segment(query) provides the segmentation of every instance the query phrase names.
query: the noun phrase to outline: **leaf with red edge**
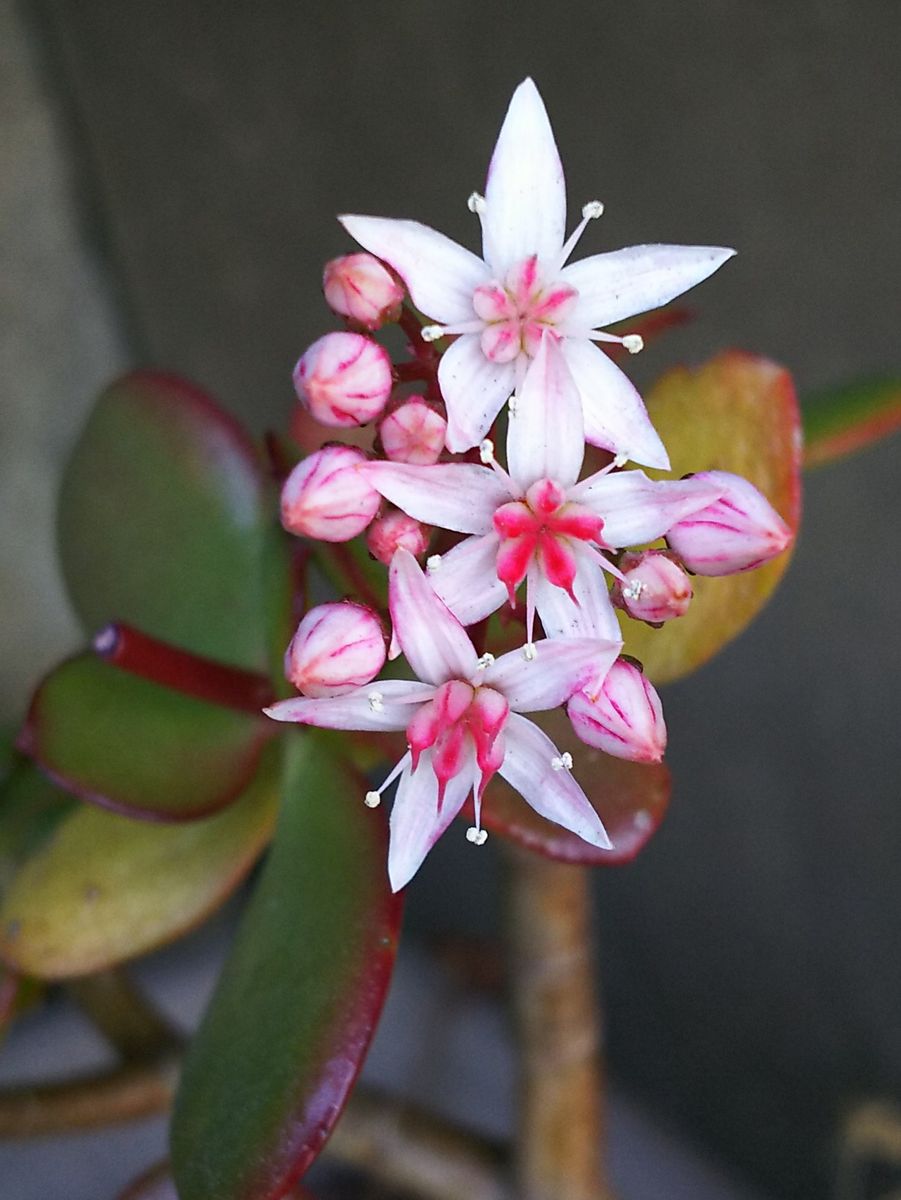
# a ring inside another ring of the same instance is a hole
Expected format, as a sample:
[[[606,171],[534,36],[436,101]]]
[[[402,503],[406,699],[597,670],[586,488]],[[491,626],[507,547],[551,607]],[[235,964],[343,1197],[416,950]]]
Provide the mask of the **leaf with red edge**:
[[[360,803],[364,785],[312,735],[287,735],[288,762],[282,811],[273,847],[208,1011],[188,1054],[174,1113],[171,1141],[173,1172],[181,1200],[280,1200],[314,1160],[342,1111],[365,1054],[386,993],[395,953],[402,904],[390,893],[386,869],[387,835],[385,817]]]
[[[763,492],[792,529],[797,531],[800,515],[800,467],[801,435],[799,417],[792,378],[784,368],[757,356],[731,350],[697,369],[679,368],[664,375],[647,396],[648,411],[669,452],[674,477],[715,468],[745,476]],[[659,684],[681,678],[707,661],[749,624],[775,589],[790,560],[790,550],[760,568],[720,578],[693,577],[694,596],[687,614],[655,629],[621,615],[626,652],[641,661],[649,677]],[[647,472],[658,478],[668,477],[666,472]]]
[[[251,780],[266,741],[275,735],[273,724],[261,715],[213,704],[174,690],[108,663],[90,653],[68,660],[44,679],[34,696],[25,725],[19,736],[19,747],[68,790],[82,798],[117,811],[158,820],[187,820],[210,814],[235,799]]]
[[[529,717],[544,729],[561,751],[569,751],[575,761],[574,775],[603,822],[613,844],[613,850],[602,850],[542,817],[499,776],[495,776],[485,794],[482,811],[482,825],[490,831],[502,834],[526,848],[560,861],[585,865],[619,865],[631,861],[644,847],[659,827],[666,813],[671,791],[670,772],[664,764],[639,764],[614,758],[577,740],[565,712],[558,711]],[[474,817],[471,798],[463,810],[462,818],[471,824]]]
[[[802,409],[805,435],[804,466],[810,468],[825,464],[867,447],[901,428],[901,378],[859,380],[843,387],[818,393],[806,398]]]
[[[170,1172],[168,1162],[163,1162],[143,1174],[131,1184],[119,1195],[118,1200],[179,1200]],[[307,1189],[298,1186],[287,1194],[286,1200],[316,1200]]]
[[[25,859],[6,892],[0,911],[0,955],[11,968],[47,980],[62,979],[105,969],[181,937],[215,910],[243,879],[271,837],[277,815],[281,781],[278,745],[270,748],[252,783],[236,803],[214,816],[189,823],[161,824],[138,821],[88,805],[79,805],[59,824],[53,837]]]
[[[272,506],[258,454],[241,426],[201,390],[174,376],[143,370],[123,377],[102,393],[72,455],[63,480],[58,509],[59,547],[63,573],[74,607],[90,632],[111,621],[123,621],[182,647],[242,667],[265,667],[266,655],[261,575],[264,536],[272,523]]]

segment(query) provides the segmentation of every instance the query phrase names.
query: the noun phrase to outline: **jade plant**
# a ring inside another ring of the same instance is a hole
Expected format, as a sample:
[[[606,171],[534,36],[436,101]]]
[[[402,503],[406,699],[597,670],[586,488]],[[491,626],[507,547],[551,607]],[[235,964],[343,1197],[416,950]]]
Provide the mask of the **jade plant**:
[[[86,648],[43,679],[8,752],[0,808],[0,1029],[57,983],[66,984],[121,1053],[121,1066],[100,1076],[0,1096],[0,1132],[29,1134],[129,1118],[173,1105],[170,1164],[157,1167],[127,1192],[135,1200],[274,1200],[292,1194],[336,1127],[333,1152],[423,1196],[502,1196],[514,1170],[523,1197],[567,1200],[604,1194],[587,869],[629,863],[656,833],[669,802],[665,720],[656,686],[689,675],[749,625],[785,572],[799,521],[801,471],[864,445],[901,424],[901,388],[891,380],[854,385],[810,401],[803,428],[788,370],[735,349],[699,367],[670,370],[641,398],[622,368],[645,341],[685,317],[670,302],[728,262],[729,248],[645,245],[568,261],[602,204],[592,200],[567,240],[564,183],[553,135],[538,90],[527,80],[514,94],[491,161],[485,193],[468,200],[482,227],[482,258],[415,221],[346,215],[341,222],[360,247],[326,264],[322,290],[340,325],[303,352],[293,376],[299,403],[288,429],[257,444],[214,400],[189,382],[153,370],[128,374],[101,394],[66,469],[59,497],[59,556],[69,596],[86,630]],[[492,834],[509,844],[509,981],[523,1049],[522,1117],[514,1160],[387,1097],[350,1096],[388,988],[400,930],[403,890],[437,838],[457,831],[476,849]],[[118,969],[196,928],[264,859],[202,1026],[186,1048]],[[376,336],[395,327],[403,333],[392,352]],[[391,1124],[390,1153],[372,1146]]]

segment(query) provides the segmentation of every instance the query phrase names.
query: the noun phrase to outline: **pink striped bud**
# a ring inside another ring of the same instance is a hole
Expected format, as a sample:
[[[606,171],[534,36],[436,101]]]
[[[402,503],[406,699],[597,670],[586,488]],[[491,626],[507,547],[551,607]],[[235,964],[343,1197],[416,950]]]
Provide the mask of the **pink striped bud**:
[[[303,694],[310,697],[327,697],[341,695],[374,679],[384,665],[386,654],[384,634],[378,616],[369,608],[354,602],[346,601],[323,604],[310,610],[303,618],[285,653],[285,674],[289,681]]]
[[[381,422],[379,433],[385,455],[391,461],[417,465],[432,465],[437,462],[443,450],[447,423],[443,416],[430,407],[422,396],[413,396],[391,412]]]
[[[293,377],[297,397],[316,420],[328,426],[343,427],[365,424],[379,415],[383,409],[392,389],[392,366],[387,352],[374,341],[358,333],[334,332],[325,335],[311,345],[297,363]]]
[[[381,498],[357,468],[368,460],[361,450],[333,443],[300,461],[285,481],[281,496],[281,517],[283,526],[291,533],[329,542],[341,542],[349,540],[361,533],[372,520],[380,506]]]
[[[615,757],[641,762],[659,762],[663,756],[667,739],[659,695],[634,662],[620,657],[607,674],[600,692],[594,697],[583,691],[575,694],[568,703],[567,711],[577,736],[585,743]]]
[[[770,560],[787,548],[793,537],[791,530],[760,491],[746,479],[728,472],[710,471],[693,476],[708,481],[722,488],[722,494],[717,501],[674,525],[666,534],[667,543],[679,556],[688,570],[694,573],[711,576],[727,575],[756,567]]]
[[[326,301],[333,312],[350,320],[369,331],[377,330],[383,325],[397,320],[404,294],[403,287],[380,261],[368,253],[354,253],[331,260],[324,268],[323,289]]]
[[[645,552],[625,554],[619,564],[624,578],[615,580],[612,595],[613,602],[635,619],[656,625],[685,614],[693,594],[691,583],[687,574],[666,551],[651,550]]]
[[[380,562],[388,566],[397,548],[404,548],[418,558],[426,552],[429,542],[429,531],[422,524],[399,510],[395,510],[386,513],[375,520],[370,527],[367,536],[367,545],[372,555]]]

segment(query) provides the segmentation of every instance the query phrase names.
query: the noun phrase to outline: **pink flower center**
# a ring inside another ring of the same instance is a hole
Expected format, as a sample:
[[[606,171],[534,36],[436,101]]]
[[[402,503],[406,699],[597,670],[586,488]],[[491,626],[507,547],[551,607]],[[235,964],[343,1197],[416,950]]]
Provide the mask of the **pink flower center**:
[[[473,294],[473,306],[478,317],[486,323],[481,335],[482,350],[488,359],[502,363],[513,361],[522,353],[532,357],[537,353],[543,333],[554,328],[571,314],[578,298],[576,289],[560,281],[546,287],[539,275],[537,256],[532,255],[510,269],[502,283],[495,281],[478,287]]]
[[[501,538],[496,563],[497,575],[507,587],[511,605],[515,607],[515,590],[526,576],[533,561],[550,582],[562,588],[574,599],[572,589],[577,566],[573,548],[573,541],[599,542],[604,520],[584,506],[567,500],[565,490],[551,479],[542,479],[533,484],[522,501],[512,501],[499,507],[493,517],[494,528]]]
[[[406,731],[412,757],[413,771],[417,769],[422,751],[434,747],[432,766],[438,781],[438,804],[440,809],[448,781],[461,771],[469,759],[469,752],[474,749],[477,764],[481,772],[480,795],[503,761],[504,753],[502,733],[509,711],[509,705],[502,694],[489,687],[478,687],[461,680],[451,680],[437,688],[433,699],[420,707]]]

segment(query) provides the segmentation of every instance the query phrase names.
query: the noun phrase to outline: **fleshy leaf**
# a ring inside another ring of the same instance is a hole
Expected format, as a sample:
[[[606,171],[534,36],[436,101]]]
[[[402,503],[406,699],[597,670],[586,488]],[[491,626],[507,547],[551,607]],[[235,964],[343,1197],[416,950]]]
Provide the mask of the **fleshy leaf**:
[[[633,860],[654,834],[662,821],[668,805],[671,789],[669,769],[663,764],[639,764],[614,758],[577,740],[565,712],[557,710],[530,717],[545,730],[560,750],[571,752],[575,764],[574,775],[601,818],[613,844],[613,850],[603,850],[584,841],[576,835],[538,815],[517,793],[498,776],[493,779],[485,794],[482,810],[482,823],[487,830],[504,835],[526,848],[560,861],[586,865],[619,865]],[[470,823],[473,818],[471,800],[463,810],[463,817]]]
[[[124,1192],[119,1195],[118,1200],[179,1200],[169,1169],[169,1163],[163,1162],[140,1176]],[[286,1194],[286,1200],[314,1200],[312,1193],[299,1186]]]
[[[901,378],[888,379],[861,380],[843,387],[815,394],[805,399],[802,410],[805,436],[804,465],[809,468],[825,464],[867,447],[901,428]]]
[[[793,382],[786,369],[759,357],[734,351],[723,354],[698,369],[679,368],[664,375],[647,397],[648,411],[669,452],[672,464],[671,477],[713,469],[729,471],[746,477],[763,492],[792,529],[797,530],[800,514],[800,467],[801,433]],[[723,578],[693,577],[694,596],[687,614],[655,629],[621,616],[626,652],[640,660],[650,678],[660,684],[680,678],[703,664],[743,630],[767,601],[789,563],[790,550],[762,567]],[[667,478],[667,473],[648,471],[656,478]]]
[[[0,787],[0,896],[4,893],[22,862],[37,850],[62,821],[77,805],[77,801],[50,781],[27,759],[19,755],[10,772]]]
[[[68,660],[46,677],[35,694],[18,745],[66,788],[82,798],[118,811],[160,820],[186,820],[210,814],[235,799],[251,780],[265,742],[274,735],[272,724],[262,716],[214,704],[174,690],[107,663],[90,653]]]
[[[262,540],[272,518],[258,456],[243,429],[199,389],[173,376],[147,371],[127,375],[102,392],[69,462],[62,485],[58,512],[59,550],[66,584],[74,606],[90,633],[111,621],[123,621],[182,647],[242,667],[266,666],[261,577]]]
[[[175,1110],[171,1143],[174,1175],[181,1200],[278,1200],[315,1158],[341,1112],[362,1061],[383,1002],[393,962],[400,917],[400,902],[388,892],[386,824],[380,811],[367,810],[361,802],[363,784],[333,758],[317,738],[290,736],[284,798],[275,842],[204,1021],[188,1055]]]
[[[197,925],[231,893],[253,864],[272,834],[278,806],[280,783],[277,747],[272,747],[255,779],[241,798],[224,812],[204,820],[174,825],[150,824],[81,804],[59,827],[53,837],[24,863],[10,885],[0,908],[0,957],[14,969],[45,979],[57,979],[96,972],[167,943]]]

